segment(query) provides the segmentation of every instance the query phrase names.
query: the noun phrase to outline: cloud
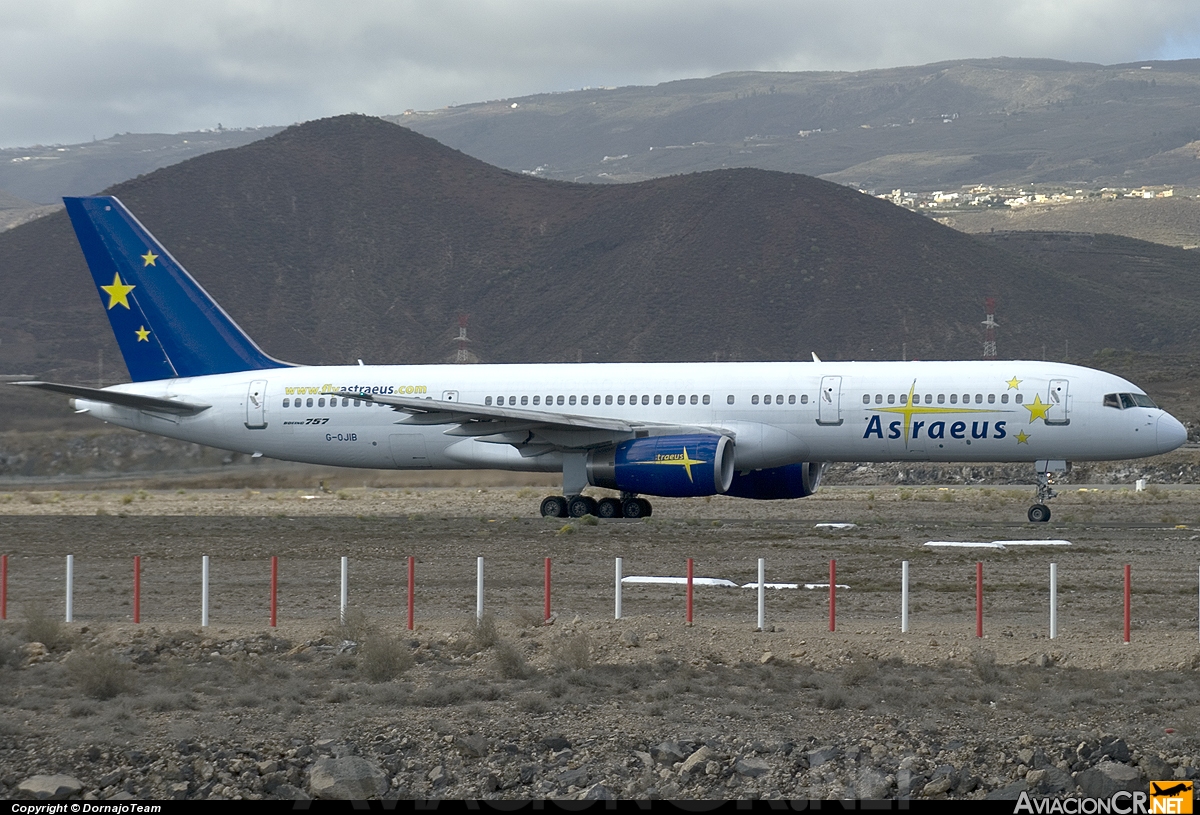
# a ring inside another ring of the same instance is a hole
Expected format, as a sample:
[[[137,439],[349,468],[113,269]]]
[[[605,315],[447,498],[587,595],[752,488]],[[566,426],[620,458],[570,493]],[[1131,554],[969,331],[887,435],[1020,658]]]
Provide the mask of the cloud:
[[[936,0],[763,0],[759,2],[522,0],[518,2],[447,0],[438,3],[379,0],[340,4],[315,0],[201,0],[189,4],[128,0],[45,0],[36,4],[0,0],[0,145],[80,141],[117,132],[180,131],[204,127],[282,124],[350,111],[383,114],[591,85],[645,84],[735,70],[858,70],[972,57],[1023,56],[1106,63],[1200,56],[1200,12],[1193,0],[1007,0]]]

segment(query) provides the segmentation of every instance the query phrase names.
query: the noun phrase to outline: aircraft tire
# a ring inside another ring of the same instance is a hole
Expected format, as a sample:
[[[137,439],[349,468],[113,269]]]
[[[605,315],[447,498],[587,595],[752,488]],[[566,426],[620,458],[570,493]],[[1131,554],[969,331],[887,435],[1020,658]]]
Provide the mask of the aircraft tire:
[[[641,499],[633,498],[625,500],[622,504],[622,517],[635,519],[643,517],[646,514]]]
[[[601,518],[619,518],[623,517],[622,506],[620,500],[613,498],[604,498],[598,502],[595,514]]]
[[[566,499],[560,496],[549,496],[541,502],[540,512],[543,517],[567,517],[568,508]]]
[[[1036,504],[1031,506],[1028,512],[1028,518],[1030,522],[1037,523],[1044,523],[1049,521],[1051,516],[1051,511],[1045,504]]]
[[[642,513],[642,517],[650,517],[653,511],[651,503],[647,499],[641,498],[637,498],[636,500],[641,506],[643,511]]]
[[[588,515],[595,515],[597,510],[597,503],[595,499],[585,496],[580,496],[571,499],[568,505],[568,511],[571,517],[578,518]]]

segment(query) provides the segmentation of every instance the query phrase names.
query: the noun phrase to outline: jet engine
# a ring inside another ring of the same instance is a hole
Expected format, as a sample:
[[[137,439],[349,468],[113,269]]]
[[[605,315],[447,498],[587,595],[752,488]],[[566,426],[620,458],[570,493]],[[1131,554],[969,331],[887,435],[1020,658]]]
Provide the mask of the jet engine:
[[[774,468],[756,470],[745,473],[735,473],[730,486],[724,493],[731,496],[750,499],[767,500],[789,499],[806,497],[816,493],[828,462],[802,462]]]
[[[647,437],[626,441],[606,450],[593,451],[588,457],[587,472],[589,483],[595,486],[635,493],[668,497],[686,497],[707,496],[726,492],[734,478],[734,443],[729,437],[715,434],[684,435]]]

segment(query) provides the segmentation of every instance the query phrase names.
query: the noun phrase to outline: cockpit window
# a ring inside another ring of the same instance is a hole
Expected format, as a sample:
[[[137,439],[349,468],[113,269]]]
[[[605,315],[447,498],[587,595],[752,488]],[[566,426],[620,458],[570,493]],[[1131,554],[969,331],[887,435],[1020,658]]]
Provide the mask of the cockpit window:
[[[1157,409],[1157,405],[1147,394],[1131,393],[1123,393],[1119,394],[1105,394],[1103,402],[1104,406],[1125,409],[1139,407]]]

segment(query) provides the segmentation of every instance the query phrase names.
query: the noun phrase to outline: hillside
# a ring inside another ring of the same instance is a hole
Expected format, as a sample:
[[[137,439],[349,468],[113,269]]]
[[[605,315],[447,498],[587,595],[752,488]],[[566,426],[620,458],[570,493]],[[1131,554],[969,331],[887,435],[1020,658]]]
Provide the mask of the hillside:
[[[1149,200],[1122,199],[1102,201],[1074,201],[1063,204],[1034,205],[1018,208],[963,207],[938,212],[935,217],[942,223],[968,233],[985,233],[993,231],[1040,231],[1106,233],[1177,247],[1193,249],[1200,246],[1200,199],[1185,197],[1172,197]]]
[[[1096,263],[1088,273],[1046,257],[1032,259],[992,246],[877,199],[811,177],[746,169],[677,176],[628,185],[584,185],[548,181],[499,170],[401,127],[359,115],[304,124],[241,148],[212,153],[118,185],[115,192],[270,354],[299,363],[434,362],[451,357],[459,313],[469,313],[473,351],[489,362],[807,359],[813,350],[826,359],[973,358],[980,352],[982,297],[1001,296],[1004,356],[1038,358],[1068,344],[1074,360],[1107,348],[1186,354],[1200,351],[1193,255],[1181,251],[1170,274]],[[58,213],[0,234],[0,275],[10,307],[0,321],[0,371],[67,380],[116,382],[126,375],[65,214]],[[1148,296],[1130,299],[1130,283]]]
[[[400,116],[393,119],[495,165],[567,180],[620,181],[730,167],[752,167],[810,174],[861,188],[933,190],[977,183],[1004,184],[1047,182],[1126,187],[1148,184],[1196,185],[1200,180],[1200,59],[1107,66],[1038,59],[974,59],[863,72],[733,73],[643,87],[597,89],[507,99]]]

